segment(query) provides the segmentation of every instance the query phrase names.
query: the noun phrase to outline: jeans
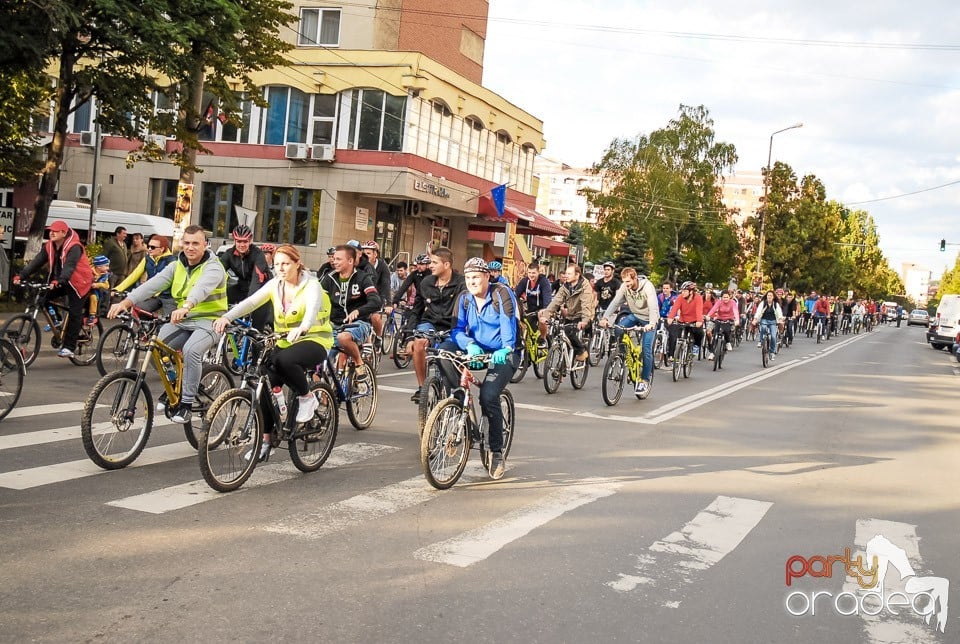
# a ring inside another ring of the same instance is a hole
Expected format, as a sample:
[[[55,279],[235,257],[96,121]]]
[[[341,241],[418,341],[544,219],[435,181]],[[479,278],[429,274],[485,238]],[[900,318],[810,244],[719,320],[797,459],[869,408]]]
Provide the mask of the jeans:
[[[668,355],[672,358],[675,352],[676,343],[684,325],[680,323],[675,323],[668,326],[669,338]],[[704,330],[702,327],[690,326],[688,333],[696,346],[702,349],[704,342]]]
[[[503,447],[503,416],[499,400],[500,393],[505,389],[516,370],[518,365],[518,356],[517,352],[512,352],[503,365],[495,365],[491,363],[480,386],[479,401],[482,415],[488,420],[489,448],[491,452],[501,452]],[[459,385],[459,375],[448,360],[440,360],[440,367],[441,373],[448,387],[452,389]],[[440,349],[451,351],[460,351],[459,346],[450,339],[440,344]]]
[[[76,350],[79,335],[83,320],[83,307],[84,299],[77,295],[70,283],[65,283],[50,289],[41,299],[41,306],[45,309],[49,301],[62,297],[66,298],[66,305],[68,313],[68,319],[64,332],[61,346],[72,351]]]
[[[218,338],[213,329],[213,319],[188,319],[176,324],[168,323],[163,325],[159,332],[158,338],[174,349],[182,349],[183,368],[181,388],[181,404],[190,404],[194,402],[197,393],[202,372],[202,364],[204,355],[217,344]]]
[[[654,330],[645,332],[639,332],[641,338],[643,351],[643,363],[641,376],[642,380],[649,383],[653,368],[653,346],[656,334]],[[635,315],[631,313],[622,318],[619,324],[621,326],[630,328],[640,326],[646,326],[648,322],[639,318]]]
[[[770,353],[776,353],[777,349],[777,320],[760,319],[761,329],[761,342],[763,339],[764,333],[769,333],[771,338]]]

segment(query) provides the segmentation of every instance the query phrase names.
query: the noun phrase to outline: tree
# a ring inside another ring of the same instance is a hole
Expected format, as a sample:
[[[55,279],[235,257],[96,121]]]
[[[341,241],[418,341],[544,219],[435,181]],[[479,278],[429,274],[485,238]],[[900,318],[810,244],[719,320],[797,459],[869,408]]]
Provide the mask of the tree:
[[[639,274],[648,275],[650,271],[650,267],[647,258],[648,246],[645,235],[640,231],[629,231],[623,238],[619,245],[617,254],[614,258],[614,262],[618,268],[625,268],[630,267],[635,269]]]
[[[0,119],[0,183],[7,185],[16,185],[39,173],[42,164],[33,147],[38,138],[34,133],[33,122],[39,110],[49,99],[50,90],[45,84],[46,77],[42,70],[32,69],[14,70],[0,66],[0,103],[3,107]]]

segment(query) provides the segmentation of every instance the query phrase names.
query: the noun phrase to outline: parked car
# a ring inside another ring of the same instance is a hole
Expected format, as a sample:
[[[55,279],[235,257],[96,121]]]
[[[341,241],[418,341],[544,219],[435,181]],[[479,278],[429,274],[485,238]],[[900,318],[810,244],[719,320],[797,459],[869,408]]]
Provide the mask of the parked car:
[[[916,325],[929,326],[930,317],[927,311],[923,309],[914,309],[909,314],[907,322],[908,326]]]
[[[960,330],[960,294],[949,294],[942,297],[935,316],[931,323],[927,333],[928,341],[934,349],[952,348],[957,334]]]

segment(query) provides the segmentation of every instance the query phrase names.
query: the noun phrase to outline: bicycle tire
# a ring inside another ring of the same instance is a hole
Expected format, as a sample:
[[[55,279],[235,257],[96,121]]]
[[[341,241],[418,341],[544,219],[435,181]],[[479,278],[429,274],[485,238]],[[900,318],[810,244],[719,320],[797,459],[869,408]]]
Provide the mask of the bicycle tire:
[[[234,388],[234,380],[230,370],[221,364],[205,363],[202,366],[201,378],[198,385],[197,396],[192,406],[192,413],[198,415],[202,421],[213,402],[226,391]],[[187,441],[194,449],[198,449],[202,427],[198,430],[194,428],[193,418],[189,418],[182,426]]]
[[[419,435],[422,435],[428,417],[433,408],[442,400],[446,397],[446,388],[441,378],[435,372],[426,378],[420,389],[420,400],[418,404],[418,429]]]
[[[666,367],[666,353],[662,336],[658,332],[654,339],[653,349],[652,353],[653,357],[653,363],[654,367],[653,371]]]
[[[547,347],[538,346],[536,350],[536,357],[530,359],[533,369],[535,377],[539,379],[544,377],[546,360],[548,352]]]
[[[378,390],[375,371],[366,363],[362,363],[352,371],[350,387],[351,394],[346,403],[347,415],[352,425],[358,430],[366,429],[372,424],[377,410],[378,402]],[[367,373],[367,381],[361,384],[356,381],[357,373],[365,369]]]
[[[89,366],[95,362],[97,355],[96,348],[103,333],[103,324],[98,318],[95,325],[82,325],[74,352],[75,354],[68,359],[75,365],[80,366]]]
[[[16,407],[21,396],[26,373],[26,369],[21,352],[14,344],[5,338],[0,337],[0,422]]]
[[[228,492],[236,490],[246,482],[256,467],[263,439],[263,419],[259,404],[253,400],[253,392],[249,389],[231,389],[219,396],[209,408],[200,433],[200,448],[198,452],[199,468],[204,479],[211,488],[219,492]],[[244,427],[252,414],[252,424],[244,431]]]
[[[685,360],[684,345],[685,344],[679,337],[674,352],[672,370],[672,378],[674,382],[678,382],[682,376],[683,368],[683,364]]]
[[[125,369],[130,352],[135,349],[137,340],[135,331],[131,325],[119,324],[112,327],[100,336],[96,350],[95,364],[98,372],[103,376],[111,372]]]
[[[501,450],[502,458],[506,462],[512,445],[515,425],[515,406],[512,394],[507,388],[500,392],[499,399],[500,407],[503,420],[502,449]],[[479,446],[482,467],[485,471],[489,471],[490,457],[490,451],[487,446],[482,441]],[[486,419],[482,418],[480,422],[486,424]]]
[[[134,462],[143,450],[152,430],[154,411],[152,396],[145,382],[137,384],[138,372],[131,370],[112,372],[98,380],[85,401],[80,424],[83,447],[88,457],[101,468],[108,470],[121,469]],[[115,440],[124,446],[118,450],[113,449]],[[110,391],[116,384],[117,391]],[[111,426],[116,432],[109,432]],[[137,429],[131,431],[136,423]]]
[[[763,369],[767,367],[769,363],[769,344],[768,342],[769,334],[765,334],[762,342],[761,343],[761,349],[762,363]]]
[[[585,385],[589,369],[591,365],[589,358],[582,362],[582,369],[577,369],[578,361],[574,358],[574,365],[570,371],[570,378],[571,386],[576,390],[582,389]]]
[[[9,319],[2,328],[2,335],[9,340],[20,350],[25,366],[29,367],[37,358],[41,342],[40,326],[32,316],[25,314],[19,314]]]
[[[509,382],[512,384],[516,384],[522,381],[530,365],[530,359],[529,354],[525,346],[521,345],[518,351],[519,355],[518,366],[511,378]]]
[[[713,371],[717,371],[720,367],[722,360],[722,353],[724,348],[723,335],[721,331],[715,331],[715,334],[712,351],[714,357],[713,360]]]
[[[592,335],[588,352],[588,361],[591,366],[597,366],[603,357],[604,353],[604,340],[607,333],[605,329],[595,330]]]
[[[427,420],[421,440],[420,454],[422,467],[425,478],[435,489],[448,489],[458,481],[465,468],[472,443],[465,410],[461,402],[451,396],[443,400],[432,410]]]
[[[408,341],[408,333],[402,332],[397,336],[395,349],[393,353],[393,362],[398,369],[405,369],[411,363],[411,356],[406,351],[406,345]]]
[[[692,371],[693,361],[692,351],[689,345],[689,340],[688,342],[688,346],[684,349],[685,357],[683,365],[683,378],[689,378]],[[698,352],[702,354],[702,351]]]
[[[562,371],[564,359],[562,352],[562,344],[556,341],[550,348],[545,363],[545,368],[543,378],[543,382],[546,393],[551,394],[556,393],[563,378],[563,371]]]
[[[608,406],[615,406],[621,398],[624,387],[624,382],[626,378],[626,364],[622,356],[618,353],[611,353],[606,362],[603,372],[601,387],[602,396],[604,403]]]
[[[317,471],[327,460],[334,446],[338,429],[338,405],[332,389],[325,382],[313,382],[308,391],[318,399],[319,404],[310,420],[298,426],[288,439],[288,449],[291,460],[297,469],[306,473]]]

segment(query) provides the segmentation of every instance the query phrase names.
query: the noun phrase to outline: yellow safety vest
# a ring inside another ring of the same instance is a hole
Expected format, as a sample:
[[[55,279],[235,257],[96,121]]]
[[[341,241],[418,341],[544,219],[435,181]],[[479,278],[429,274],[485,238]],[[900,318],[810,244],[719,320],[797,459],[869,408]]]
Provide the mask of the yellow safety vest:
[[[182,307],[188,296],[200,277],[207,262],[220,262],[211,252],[209,259],[189,272],[182,261],[177,260],[171,288],[171,294],[178,307]],[[190,311],[190,318],[209,318],[214,319],[223,315],[228,309],[228,302],[226,292],[226,273],[219,286],[212,291],[205,300],[196,303]]]
[[[293,329],[301,326],[306,308],[307,300],[306,288],[310,282],[317,283],[314,279],[305,279],[297,288],[288,310],[284,311],[283,304],[277,288],[271,289],[271,297],[274,313],[274,330],[278,333],[284,335]],[[328,350],[332,348],[334,342],[332,325],[330,320],[331,308],[330,298],[325,289],[320,288],[321,298],[321,305],[316,318],[307,332],[299,340],[309,340],[318,343]],[[278,341],[277,346],[283,348],[291,345],[285,338]]]

